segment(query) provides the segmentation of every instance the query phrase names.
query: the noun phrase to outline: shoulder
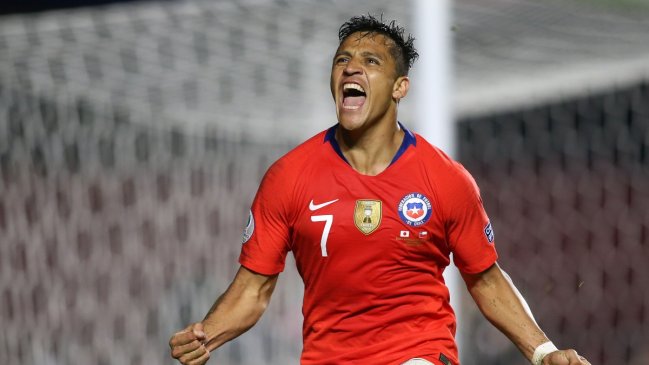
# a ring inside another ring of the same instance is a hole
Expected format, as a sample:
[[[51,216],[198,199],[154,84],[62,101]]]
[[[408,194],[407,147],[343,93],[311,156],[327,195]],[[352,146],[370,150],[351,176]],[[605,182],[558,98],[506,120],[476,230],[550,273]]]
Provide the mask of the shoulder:
[[[277,217],[281,217],[287,222],[291,222],[294,216],[293,215],[298,189],[304,179],[304,171],[306,166],[310,166],[314,155],[321,154],[318,150],[323,145],[324,135],[324,131],[314,136],[296,147],[281,157],[270,166],[261,180],[257,194],[252,206],[264,211],[271,211],[275,212]]]
[[[479,188],[473,177],[461,163],[455,160],[439,148],[431,144],[418,134],[417,141],[418,157],[424,167],[425,173],[429,181],[434,188],[438,203],[441,204],[441,209],[447,217],[452,216],[456,208],[464,206],[468,202],[481,201]]]
[[[416,137],[419,158],[423,161],[422,162],[435,178],[441,180],[449,180],[452,182],[459,180],[469,181],[474,183],[471,175],[462,164],[451,157],[441,149],[433,145],[420,135],[415,133]]]

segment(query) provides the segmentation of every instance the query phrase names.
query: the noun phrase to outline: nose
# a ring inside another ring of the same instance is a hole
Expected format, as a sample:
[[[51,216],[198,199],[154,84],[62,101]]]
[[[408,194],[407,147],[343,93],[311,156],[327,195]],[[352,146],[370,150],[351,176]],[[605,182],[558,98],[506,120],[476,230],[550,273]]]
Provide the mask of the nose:
[[[357,74],[362,74],[363,70],[358,61],[355,60],[355,58],[351,58],[346,64],[344,70],[343,70],[345,75],[349,76]]]

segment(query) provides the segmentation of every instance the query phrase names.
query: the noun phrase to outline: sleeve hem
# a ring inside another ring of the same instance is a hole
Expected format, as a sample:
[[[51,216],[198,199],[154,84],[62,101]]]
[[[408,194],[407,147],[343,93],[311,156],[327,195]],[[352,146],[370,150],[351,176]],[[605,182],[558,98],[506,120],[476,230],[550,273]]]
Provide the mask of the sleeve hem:
[[[240,256],[239,259],[239,263],[247,269],[256,273],[269,276],[279,274],[284,270],[284,266],[282,265],[278,267],[277,265],[265,265],[253,262],[253,261],[247,258]]]
[[[459,271],[465,274],[477,274],[482,272],[486,270],[496,263],[498,258],[498,254],[494,251],[492,252],[477,263],[473,264],[473,265],[461,267],[457,265]]]

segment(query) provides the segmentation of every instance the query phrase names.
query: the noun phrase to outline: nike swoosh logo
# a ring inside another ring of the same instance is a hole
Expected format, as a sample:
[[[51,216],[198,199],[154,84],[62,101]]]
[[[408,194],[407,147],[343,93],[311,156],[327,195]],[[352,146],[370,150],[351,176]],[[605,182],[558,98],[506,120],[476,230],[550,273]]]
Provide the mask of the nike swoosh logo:
[[[313,200],[310,201],[309,208],[312,212],[313,211],[317,210],[331,204],[336,202],[340,199],[336,199],[323,203],[315,205]]]

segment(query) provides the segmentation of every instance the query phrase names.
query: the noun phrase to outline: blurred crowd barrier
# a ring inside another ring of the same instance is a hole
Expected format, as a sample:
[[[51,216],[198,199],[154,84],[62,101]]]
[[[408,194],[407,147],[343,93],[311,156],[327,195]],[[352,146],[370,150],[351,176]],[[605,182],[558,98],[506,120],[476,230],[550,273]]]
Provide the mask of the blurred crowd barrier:
[[[649,287],[649,185],[649,87],[645,82],[630,87],[517,111],[465,119],[459,124],[460,158],[480,185],[485,206],[492,219],[497,239],[501,265],[511,275],[531,306],[537,320],[555,343],[565,347],[574,347],[587,356],[593,364],[646,364],[649,353],[649,296],[645,288]],[[474,313],[471,343],[482,354],[479,364],[524,364],[516,350],[509,349],[500,336],[494,336],[492,326]]]

